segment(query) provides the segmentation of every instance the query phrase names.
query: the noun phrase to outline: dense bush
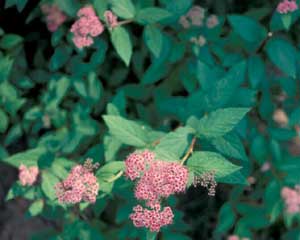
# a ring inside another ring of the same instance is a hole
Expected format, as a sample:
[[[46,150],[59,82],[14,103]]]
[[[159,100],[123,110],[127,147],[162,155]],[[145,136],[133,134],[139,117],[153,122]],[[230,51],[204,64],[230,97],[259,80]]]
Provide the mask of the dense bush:
[[[30,1],[6,0],[0,8],[0,158],[2,166],[9,165],[18,169],[18,178],[6,191],[6,202],[27,199],[26,218],[41,218],[45,226],[32,233],[32,239],[160,239],[164,240],[207,239],[300,239],[300,141],[299,34],[299,16],[298,1],[246,1],[236,3],[232,1],[152,0],[104,0],[82,1],[76,0]],[[1,182],[9,176],[0,176]]]

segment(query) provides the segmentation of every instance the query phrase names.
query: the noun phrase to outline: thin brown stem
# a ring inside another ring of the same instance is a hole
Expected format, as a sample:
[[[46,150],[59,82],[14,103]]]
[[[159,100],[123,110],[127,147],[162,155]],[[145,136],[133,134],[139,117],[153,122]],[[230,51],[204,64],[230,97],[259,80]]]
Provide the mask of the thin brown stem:
[[[182,166],[185,162],[193,152],[196,141],[196,137],[193,137],[193,138],[189,147],[189,148],[186,153],[182,159],[180,163],[181,163]]]
[[[122,171],[121,170],[118,174],[108,179],[108,180],[106,181],[110,183],[115,181],[122,176],[124,172]]]
[[[126,20],[118,22],[118,26],[120,26],[128,24],[134,21],[132,20],[134,19],[129,19],[127,20]]]

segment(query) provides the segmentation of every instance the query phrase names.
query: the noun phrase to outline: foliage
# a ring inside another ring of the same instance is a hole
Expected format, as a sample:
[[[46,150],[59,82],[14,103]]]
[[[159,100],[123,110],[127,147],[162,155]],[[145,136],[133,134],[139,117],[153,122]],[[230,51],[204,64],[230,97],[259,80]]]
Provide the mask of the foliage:
[[[51,223],[43,230],[38,229],[32,239],[164,239],[223,239],[232,234],[251,239],[300,239],[300,212],[293,214],[287,213],[281,194],[282,187],[294,187],[300,183],[300,159],[299,56],[298,35],[300,10],[282,15],[276,11],[276,3],[258,3],[254,9],[251,3],[246,11],[225,11],[224,3],[213,1],[202,6],[207,8],[199,24],[194,24],[190,10],[195,3],[191,0],[152,0],[34,1],[5,0],[5,9],[0,9],[0,13],[13,9],[26,18],[26,26],[32,24],[32,31],[25,34],[7,31],[4,23],[0,31],[0,161],[17,168],[22,164],[39,167],[40,177],[34,186],[24,186],[17,180],[8,191],[6,197],[7,202],[20,197],[28,200],[27,218],[40,217]],[[137,201],[134,197],[134,184],[123,175],[125,168],[124,160],[133,151],[146,149],[153,151],[160,160],[181,163],[189,169],[189,180],[186,193],[176,195],[164,200],[166,204],[172,207],[175,215],[173,225],[162,228],[160,234],[135,227],[128,217]],[[70,171],[75,165],[83,163],[88,157],[101,165],[95,172],[100,187],[96,202],[92,204],[84,202],[73,205],[58,202],[54,186],[67,177]],[[70,28],[77,19],[76,12],[87,4],[91,6],[105,26],[104,32],[94,38],[91,46],[79,49],[75,46]],[[68,19],[51,33],[34,28],[49,21],[40,9],[43,4],[56,4]],[[213,172],[218,184],[215,198],[208,199],[199,187],[193,190],[193,178],[208,172]],[[214,229],[209,224],[209,214],[200,217],[200,211],[194,209],[194,215],[184,211],[186,197],[191,206],[199,206],[210,211],[210,215],[218,215]],[[118,17],[118,26],[109,25],[104,14],[108,9]],[[189,197],[197,190],[196,198]],[[12,16],[6,16],[8,22]]]

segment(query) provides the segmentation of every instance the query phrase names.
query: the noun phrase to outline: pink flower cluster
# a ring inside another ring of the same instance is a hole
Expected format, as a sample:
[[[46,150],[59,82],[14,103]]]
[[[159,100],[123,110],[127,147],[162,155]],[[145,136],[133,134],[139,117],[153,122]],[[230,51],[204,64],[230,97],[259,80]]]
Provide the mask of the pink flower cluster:
[[[287,187],[283,187],[281,191],[281,195],[285,203],[286,209],[288,213],[294,214],[300,212],[300,185],[296,185],[294,189]]]
[[[131,180],[135,180],[137,178],[141,177],[142,174],[146,169],[154,160],[155,154],[147,150],[143,151],[145,152],[134,152],[130,154],[127,158],[125,162],[126,169],[125,170],[125,176]]]
[[[201,26],[203,25],[203,21],[205,17],[205,9],[199,6],[193,6],[186,15],[180,17],[179,22],[182,26],[184,28],[188,28],[192,26]]]
[[[135,192],[135,197],[139,200],[145,200],[147,206],[151,209],[145,209],[138,205],[134,209],[134,213],[130,215],[130,217],[136,227],[146,227],[153,231],[159,231],[160,227],[167,225],[172,223],[173,215],[171,208],[165,207],[163,211],[160,212],[160,202],[162,198],[166,198],[173,194],[183,192],[185,191],[188,178],[188,171],[185,167],[178,163],[172,162],[167,162],[159,160],[155,160],[155,154],[147,150],[141,152],[134,152],[128,156],[125,162],[126,169],[124,174],[131,180],[139,179],[136,185]]]
[[[92,45],[94,41],[93,42],[93,37],[99,36],[104,30],[104,26],[96,15],[95,11],[94,10],[91,6],[87,6],[82,8],[78,11],[77,15],[79,18],[72,26],[70,31],[74,34],[73,41],[75,45],[79,48],[81,48]]]
[[[284,0],[278,4],[277,7],[277,12],[281,14],[287,14],[287,13],[296,11],[298,8],[298,6],[296,2],[297,1],[291,0],[292,1],[288,0]]]
[[[185,191],[188,178],[188,170],[183,166],[178,163],[161,161],[153,161],[148,170],[144,174],[139,181],[136,186],[135,193],[135,197],[140,200],[145,200],[148,206],[154,206],[162,197],[166,198],[173,194],[183,192]]]
[[[36,182],[38,177],[39,171],[38,167],[35,166],[27,167],[25,165],[21,164],[19,167],[19,180],[22,186],[31,186]]]
[[[108,27],[113,28],[117,26],[118,26],[118,22],[116,14],[115,16],[112,11],[105,11],[104,16],[106,22],[108,26]]]
[[[155,232],[159,232],[160,228],[167,225],[172,224],[174,216],[174,215],[171,208],[170,207],[166,207],[161,211],[159,203],[155,208],[150,210],[142,207],[141,205],[138,205],[133,208],[134,213],[131,214],[130,217],[135,227],[145,227],[150,229],[150,231]]]
[[[61,25],[66,21],[67,17],[56,5],[43,4],[41,7],[42,12],[46,15],[46,21],[48,30],[52,32],[55,32],[58,28]]]
[[[92,170],[85,167],[81,165],[76,165],[78,166],[73,167],[69,175],[64,181],[60,182],[55,185],[56,194],[60,203],[72,204],[81,202],[82,201],[93,203],[96,201],[96,197],[98,193],[99,189],[99,185],[96,178],[93,173]]]

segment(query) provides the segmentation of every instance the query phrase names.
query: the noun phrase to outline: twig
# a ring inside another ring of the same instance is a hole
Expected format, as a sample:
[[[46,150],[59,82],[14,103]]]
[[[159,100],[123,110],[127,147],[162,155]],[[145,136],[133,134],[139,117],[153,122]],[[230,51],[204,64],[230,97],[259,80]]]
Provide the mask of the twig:
[[[184,156],[181,161],[180,163],[182,166],[185,162],[193,152],[194,147],[196,142],[196,137],[193,137],[193,138],[189,147],[189,148]]]
[[[108,179],[108,180],[106,181],[110,183],[115,181],[123,175],[123,171],[120,171],[118,174]]]

